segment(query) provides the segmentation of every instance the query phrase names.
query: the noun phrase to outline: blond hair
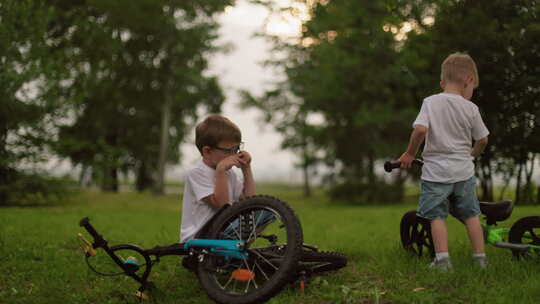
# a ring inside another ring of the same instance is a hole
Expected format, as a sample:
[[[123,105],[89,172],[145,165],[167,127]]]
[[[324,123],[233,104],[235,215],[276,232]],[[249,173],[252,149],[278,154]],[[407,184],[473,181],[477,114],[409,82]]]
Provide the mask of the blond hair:
[[[196,132],[196,145],[201,154],[204,146],[215,147],[222,141],[228,141],[241,142],[241,131],[234,123],[222,115],[214,114],[207,117],[204,121],[197,125],[195,132]]]
[[[472,76],[474,79],[474,88],[478,87],[479,83],[479,79],[478,72],[476,65],[474,61],[469,55],[462,53],[453,53],[448,56],[443,62],[441,66],[441,80],[444,81],[462,84],[465,84],[467,77]]]

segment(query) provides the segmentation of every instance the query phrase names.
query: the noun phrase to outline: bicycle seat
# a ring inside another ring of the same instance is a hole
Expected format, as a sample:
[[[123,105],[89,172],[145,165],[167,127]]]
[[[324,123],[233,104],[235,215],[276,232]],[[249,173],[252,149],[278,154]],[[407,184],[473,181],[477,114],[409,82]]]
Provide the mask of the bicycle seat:
[[[488,202],[480,202],[480,206],[481,212],[485,215],[488,225],[493,225],[499,221],[503,221],[510,217],[513,209],[513,201],[503,201],[498,203]]]

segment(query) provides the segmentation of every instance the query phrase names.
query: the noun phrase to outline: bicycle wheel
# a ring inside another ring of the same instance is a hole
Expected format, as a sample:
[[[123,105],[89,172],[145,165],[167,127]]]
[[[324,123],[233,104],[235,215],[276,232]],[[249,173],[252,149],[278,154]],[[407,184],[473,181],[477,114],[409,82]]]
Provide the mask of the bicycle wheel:
[[[237,202],[223,212],[212,224],[206,237],[213,239],[230,239],[246,241],[246,251],[249,257],[245,259],[227,259],[213,255],[206,255],[204,261],[198,265],[197,273],[201,284],[211,299],[219,303],[236,303],[240,304],[264,302],[276,294],[290,281],[290,277],[295,275],[298,262],[302,253],[303,234],[299,221],[293,210],[285,203],[275,198],[268,196],[254,196],[241,201]]]
[[[96,256],[86,256],[87,263],[91,270],[103,276],[130,275],[136,275],[141,276],[151,267],[152,263],[149,256],[144,253],[144,250],[137,246],[128,244],[122,244],[120,245],[110,246],[110,252],[116,256],[119,262],[124,264],[127,268],[125,272],[109,255],[100,250]]]
[[[413,210],[405,213],[401,220],[400,227],[401,241],[403,248],[419,257],[423,256],[426,251],[432,259],[435,255],[435,252],[431,233],[430,222],[427,220],[416,215],[416,211]]]
[[[517,243],[535,245],[540,245],[540,238],[538,235],[540,232],[540,216],[531,216],[527,217],[524,217],[515,222],[512,226],[509,233],[509,243]],[[514,256],[518,258],[525,257],[533,257],[533,254],[537,256],[540,255],[540,251],[532,249],[526,251],[516,250],[512,250]]]
[[[310,250],[303,250],[301,259],[300,260],[298,268],[298,271],[305,271],[307,275],[317,274],[323,272],[339,270],[347,265],[347,258],[345,255],[335,252],[327,252],[321,251],[321,252]]]

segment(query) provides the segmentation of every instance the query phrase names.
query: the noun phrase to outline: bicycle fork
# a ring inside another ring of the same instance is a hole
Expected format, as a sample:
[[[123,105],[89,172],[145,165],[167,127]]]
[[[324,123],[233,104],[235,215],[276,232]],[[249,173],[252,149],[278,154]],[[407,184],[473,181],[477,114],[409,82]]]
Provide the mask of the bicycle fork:
[[[511,243],[504,240],[504,236],[508,236],[510,229],[506,228],[494,228],[493,225],[482,225],[484,233],[485,242],[499,248],[506,248],[514,250],[524,251],[528,251],[532,246],[528,244]]]

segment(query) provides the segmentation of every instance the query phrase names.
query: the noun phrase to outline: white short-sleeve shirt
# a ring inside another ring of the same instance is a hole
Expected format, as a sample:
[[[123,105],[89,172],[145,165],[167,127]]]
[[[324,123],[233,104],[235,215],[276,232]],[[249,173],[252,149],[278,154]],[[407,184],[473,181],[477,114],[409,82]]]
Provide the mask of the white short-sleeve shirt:
[[[478,140],[488,136],[489,132],[482,119],[478,108],[474,103],[457,94],[439,93],[428,97],[424,100],[420,111],[412,126],[421,125],[428,128],[422,155],[424,162],[421,178],[427,181],[445,183],[453,183],[466,180],[474,175],[474,165],[471,153],[473,140]]]
[[[180,241],[184,242],[193,238],[195,235],[204,225],[218,210],[203,200],[214,193],[215,181],[215,169],[208,166],[201,160],[192,168],[186,172],[184,190],[180,234]],[[239,180],[233,169],[227,171],[229,194],[229,202],[231,203],[238,200],[243,190],[243,182]]]

